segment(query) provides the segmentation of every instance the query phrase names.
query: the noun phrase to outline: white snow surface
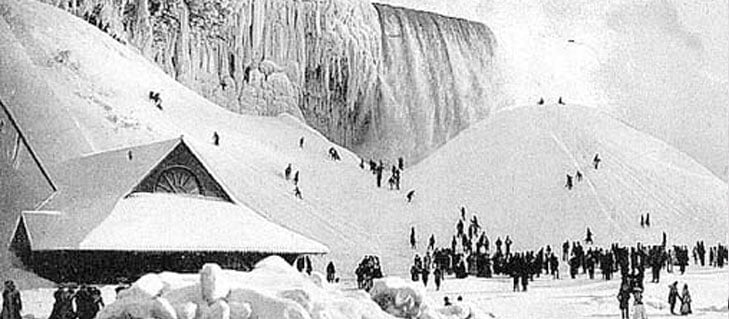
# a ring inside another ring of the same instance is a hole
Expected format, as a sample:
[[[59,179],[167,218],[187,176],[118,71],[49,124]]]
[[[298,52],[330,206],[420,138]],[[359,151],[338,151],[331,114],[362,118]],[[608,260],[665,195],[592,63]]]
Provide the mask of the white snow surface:
[[[512,235],[516,248],[535,248],[583,238],[586,226],[594,230],[596,243],[604,244],[616,240],[632,244],[637,240],[658,242],[662,231],[668,232],[669,244],[687,244],[703,239],[710,243],[724,240],[727,227],[727,185],[680,151],[593,108],[574,105],[518,108],[498,113],[465,131],[424,161],[403,171],[403,190],[376,189],[374,175],[358,167],[360,159],[346,149],[337,147],[343,161],[331,161],[326,152],[333,144],[292,116],[266,117],[240,115],[221,109],[173,80],[131,49],[123,46],[89,24],[58,9],[31,0],[0,1],[0,29],[0,94],[15,113],[43,163],[53,164],[85,154],[183,136],[206,154],[207,163],[234,198],[268,219],[329,246],[331,253],[314,259],[314,269],[322,269],[330,259],[335,262],[340,277],[349,278],[363,254],[379,254],[385,275],[406,274],[414,252],[408,246],[409,227],[415,226],[420,249],[432,232],[439,247],[449,244],[461,205],[478,215],[492,241],[498,236]],[[293,185],[283,179],[283,169],[290,163],[300,173],[303,201],[293,197]],[[586,178],[571,191],[564,190],[565,174],[573,174],[579,168]],[[164,110],[160,112],[147,97],[149,90],[161,91]],[[653,228],[639,228],[639,214],[651,213]],[[603,158],[600,171],[589,170],[590,160],[596,152]],[[221,134],[220,146],[213,146],[210,140],[214,130]],[[407,203],[404,196],[408,190],[415,190],[413,203]],[[61,149],[51,137],[68,139]],[[35,117],[57,114],[66,114],[53,120]],[[297,146],[301,136],[306,137],[303,150]]]
[[[619,310],[615,296],[619,288],[619,280],[606,281],[586,279],[581,273],[576,280],[538,278],[530,284],[528,292],[511,292],[511,278],[503,277],[488,279],[476,278],[458,279],[446,278],[438,292],[431,284],[423,294],[423,302],[431,306],[431,310],[425,310],[422,319],[433,312],[454,314],[447,318],[464,318],[462,309],[468,309],[476,314],[475,318],[504,318],[508,319],[529,318],[593,318],[598,317],[619,318]],[[382,314],[379,318],[391,318],[380,311],[378,307],[365,292],[352,291],[345,285],[319,287],[312,283],[310,278],[293,270],[281,260],[266,259],[252,273],[223,272],[227,275],[242,280],[240,286],[245,286],[250,295],[255,290],[268,301],[302,303],[307,301],[300,296],[309,296],[309,304],[324,304],[326,310],[336,307],[342,311],[329,318],[372,318],[365,316],[345,316],[358,309]],[[674,281],[688,284],[693,298],[693,318],[722,319],[728,316],[727,304],[729,271],[713,269],[689,267],[685,275],[663,273],[659,284],[645,283],[644,301],[649,318],[671,317],[667,303],[668,285]],[[203,311],[205,304],[200,296],[199,275],[191,274],[163,273],[150,275],[153,287],[143,288],[149,296],[164,291],[162,300],[168,301],[179,319],[193,319],[198,310]],[[47,318],[53,307],[53,289],[21,290],[24,307],[22,314],[34,318]],[[230,318],[246,318],[233,315],[249,313],[255,303],[264,301],[250,298],[254,302],[227,302],[230,309]],[[148,303],[146,307],[139,307],[140,296],[128,298],[127,305],[135,305],[138,312],[151,312],[152,308],[158,313],[167,313],[163,302]],[[105,313],[109,314],[113,309],[121,310],[123,303],[116,300],[113,286],[105,286],[100,288],[106,304],[119,303],[115,306],[109,306]],[[448,297],[455,304],[451,307],[441,307],[444,297]],[[463,296],[464,302],[456,302],[457,296]],[[186,311],[191,312],[192,316],[185,316]]]

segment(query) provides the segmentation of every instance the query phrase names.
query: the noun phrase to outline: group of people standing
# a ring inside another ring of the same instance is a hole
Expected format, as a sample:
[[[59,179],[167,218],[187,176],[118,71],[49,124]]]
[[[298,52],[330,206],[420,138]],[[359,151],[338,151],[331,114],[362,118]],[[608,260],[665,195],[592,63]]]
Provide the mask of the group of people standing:
[[[378,256],[367,255],[363,259],[358,266],[355,271],[358,289],[363,289],[369,291],[372,287],[374,279],[381,278],[383,277],[380,261]]]
[[[93,319],[99,311],[104,305],[100,290],[95,287],[81,285],[77,290],[75,285],[62,285],[55,291],[53,296],[55,300],[51,314],[48,319]]]

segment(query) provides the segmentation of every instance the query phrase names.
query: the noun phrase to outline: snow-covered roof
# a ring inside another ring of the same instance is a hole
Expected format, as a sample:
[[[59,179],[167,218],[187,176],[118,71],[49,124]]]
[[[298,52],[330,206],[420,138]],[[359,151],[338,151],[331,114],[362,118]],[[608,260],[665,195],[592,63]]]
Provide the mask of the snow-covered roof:
[[[24,212],[23,217],[30,236],[32,250],[63,250],[68,249],[126,251],[229,251],[275,253],[327,253],[328,249],[323,245],[268,221],[247,207],[230,203],[197,196],[183,196],[175,194],[157,193],[136,193],[118,201],[110,214],[83,236],[64,236],[64,229],[73,228],[75,223],[84,223],[78,217],[68,213]]]
[[[184,250],[229,251],[249,251],[275,253],[328,253],[325,246],[267,220],[245,204],[224,202],[209,197],[143,193],[132,193],[133,188],[174,149],[181,143],[185,143],[181,137],[154,143],[93,154],[59,163],[53,167],[54,177],[60,189],[34,211],[24,211],[20,221],[25,223],[33,250],[106,250],[177,251]],[[204,154],[195,152],[194,156],[200,157]],[[205,167],[212,173],[218,171]]]

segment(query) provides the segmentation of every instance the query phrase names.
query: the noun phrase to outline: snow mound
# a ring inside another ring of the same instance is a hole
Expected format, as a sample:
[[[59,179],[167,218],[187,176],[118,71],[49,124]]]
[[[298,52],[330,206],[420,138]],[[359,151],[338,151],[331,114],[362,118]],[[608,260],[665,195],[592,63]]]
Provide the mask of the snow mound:
[[[575,105],[550,105],[544,107],[528,106],[498,113],[491,119],[470,128],[409,171],[407,189],[415,189],[419,194],[410,208],[423,219],[414,225],[422,236],[417,241],[426,242],[430,233],[450,241],[462,206],[471,214],[476,214],[492,243],[509,235],[518,249],[537,249],[548,244],[555,248],[566,240],[583,240],[588,226],[594,235],[594,243],[603,246],[616,241],[626,244],[645,243],[660,243],[663,231],[667,234],[669,244],[685,245],[700,240],[724,242],[729,221],[727,215],[727,184],[685,154],[657,139],[636,130],[593,108]],[[640,217],[650,213],[651,227],[640,227]],[[572,175],[574,187],[570,190],[566,187],[567,175]],[[601,159],[598,169],[594,169],[593,158],[597,153]],[[580,181],[576,176],[578,171],[584,176]]]

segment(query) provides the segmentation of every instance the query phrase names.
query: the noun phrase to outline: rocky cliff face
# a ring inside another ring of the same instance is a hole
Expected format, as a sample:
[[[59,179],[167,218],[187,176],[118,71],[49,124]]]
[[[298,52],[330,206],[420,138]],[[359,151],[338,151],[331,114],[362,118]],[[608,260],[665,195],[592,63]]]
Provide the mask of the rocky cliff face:
[[[99,26],[112,36],[134,47],[180,82],[227,109],[244,114],[274,115],[285,112],[298,116],[331,139],[366,156],[406,156],[410,161],[417,160],[473,122],[486,116],[498,102],[497,72],[493,63],[495,40],[489,29],[484,25],[424,12],[373,4],[364,0],[62,0],[42,0],[67,10]]]

